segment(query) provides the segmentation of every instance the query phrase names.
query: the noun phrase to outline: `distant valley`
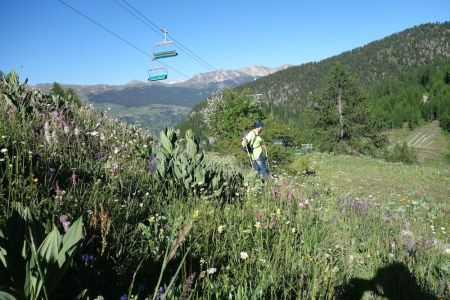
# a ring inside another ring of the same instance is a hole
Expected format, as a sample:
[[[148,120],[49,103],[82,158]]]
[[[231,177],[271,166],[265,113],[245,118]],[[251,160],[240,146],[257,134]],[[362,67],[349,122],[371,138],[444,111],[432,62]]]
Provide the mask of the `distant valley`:
[[[134,124],[156,133],[168,126],[173,126],[185,119],[192,107],[212,94],[220,90],[237,86],[291,67],[291,65],[285,65],[278,68],[271,68],[263,66],[254,66],[233,70],[220,70],[195,75],[186,81],[149,83],[141,81],[132,81],[124,85],[82,85],[60,84],[65,88],[72,88],[79,96],[83,102],[92,104],[99,109],[104,111],[113,118],[117,118],[130,124]],[[52,83],[36,84],[34,87],[45,92],[49,91]]]

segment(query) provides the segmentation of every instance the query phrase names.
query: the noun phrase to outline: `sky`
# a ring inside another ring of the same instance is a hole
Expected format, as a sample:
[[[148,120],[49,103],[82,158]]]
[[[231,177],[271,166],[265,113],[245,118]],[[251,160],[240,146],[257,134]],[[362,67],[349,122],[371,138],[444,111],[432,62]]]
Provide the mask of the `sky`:
[[[215,69],[235,69],[255,65],[275,67],[287,64],[300,64],[324,59],[414,26],[426,23],[450,21],[450,0],[350,0],[319,0],[315,1],[293,0],[239,0],[172,0],[125,0],[160,28],[167,27],[171,36]],[[22,79],[29,78],[30,84],[53,82],[72,84],[124,84],[133,80],[146,81],[148,69],[152,66],[151,56],[154,44],[163,40],[145,20],[146,25],[131,15],[118,4],[127,5],[121,0],[62,0],[110,31],[108,32],[75,12],[57,0],[0,0],[0,13],[1,23],[0,68],[4,73],[14,69]],[[186,79],[198,73],[212,71],[179,50],[179,56],[162,60],[168,66],[169,80]]]

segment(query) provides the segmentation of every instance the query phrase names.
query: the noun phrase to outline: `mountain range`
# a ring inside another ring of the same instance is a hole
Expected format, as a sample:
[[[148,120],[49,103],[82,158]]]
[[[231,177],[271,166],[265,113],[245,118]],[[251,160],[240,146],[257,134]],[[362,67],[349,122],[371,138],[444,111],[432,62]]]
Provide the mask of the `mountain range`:
[[[64,88],[71,88],[77,93],[83,102],[92,104],[99,109],[105,111],[111,116],[132,124],[136,124],[153,132],[158,132],[168,126],[174,126],[185,118],[193,106],[218,91],[227,88],[235,87],[281,70],[291,67],[293,65],[285,65],[277,68],[272,68],[264,66],[254,66],[233,70],[219,70],[198,74],[187,80],[150,83],[134,80],[124,85],[108,85],[104,84],[86,85],[60,84]],[[51,83],[36,84],[33,88],[39,89],[45,92],[50,91]]]

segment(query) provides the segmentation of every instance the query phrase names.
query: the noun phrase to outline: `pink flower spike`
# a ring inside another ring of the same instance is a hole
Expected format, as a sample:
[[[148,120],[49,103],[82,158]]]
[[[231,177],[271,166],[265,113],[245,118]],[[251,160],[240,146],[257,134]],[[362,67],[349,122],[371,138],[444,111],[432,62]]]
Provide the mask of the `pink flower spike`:
[[[71,177],[72,184],[75,184],[77,182],[78,178],[78,177],[74,172]]]
[[[62,191],[58,184],[56,184],[56,189],[55,190],[56,196],[60,196]]]
[[[67,232],[68,229],[71,223],[72,222],[68,221],[68,216],[66,215],[61,215],[60,217],[60,221],[63,227],[65,232]]]

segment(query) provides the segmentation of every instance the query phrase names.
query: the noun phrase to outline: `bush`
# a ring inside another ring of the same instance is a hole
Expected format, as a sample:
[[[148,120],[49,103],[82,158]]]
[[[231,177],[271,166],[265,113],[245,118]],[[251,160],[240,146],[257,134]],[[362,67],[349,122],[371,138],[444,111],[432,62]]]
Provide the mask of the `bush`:
[[[310,160],[308,156],[302,156],[295,158],[293,162],[287,167],[288,172],[292,174],[311,175],[315,175],[315,170],[311,164]]]
[[[412,164],[416,162],[417,160],[416,156],[413,149],[407,146],[406,142],[402,145],[396,144],[392,150],[387,150],[384,155],[384,157],[386,161],[395,162],[402,162],[408,164]]]

